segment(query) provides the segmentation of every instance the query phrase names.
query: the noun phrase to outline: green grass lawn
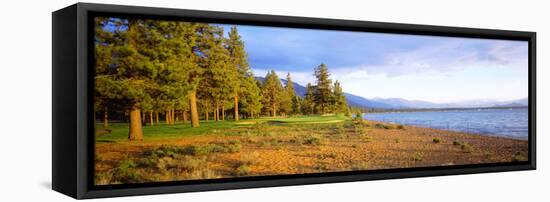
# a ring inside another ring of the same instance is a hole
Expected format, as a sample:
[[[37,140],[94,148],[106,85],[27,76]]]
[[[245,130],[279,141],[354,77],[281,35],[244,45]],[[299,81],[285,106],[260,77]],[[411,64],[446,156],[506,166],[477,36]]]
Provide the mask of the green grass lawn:
[[[233,135],[236,130],[243,129],[252,129],[257,130],[258,125],[265,124],[273,125],[277,127],[282,127],[300,124],[319,124],[347,120],[348,118],[342,115],[336,115],[334,116],[310,116],[288,117],[269,117],[254,119],[243,119],[237,122],[229,120],[214,122],[216,121],[201,121],[199,128],[193,128],[188,124],[184,124],[180,122],[174,125],[167,125],[163,123],[153,126],[144,126],[143,128],[144,140],[153,139],[180,138],[190,137],[200,135],[220,134]],[[128,135],[128,123],[111,123],[109,127],[112,131],[108,134],[96,135],[96,141],[101,142],[108,142],[126,140]],[[102,131],[102,124],[98,123],[96,127],[98,131]]]

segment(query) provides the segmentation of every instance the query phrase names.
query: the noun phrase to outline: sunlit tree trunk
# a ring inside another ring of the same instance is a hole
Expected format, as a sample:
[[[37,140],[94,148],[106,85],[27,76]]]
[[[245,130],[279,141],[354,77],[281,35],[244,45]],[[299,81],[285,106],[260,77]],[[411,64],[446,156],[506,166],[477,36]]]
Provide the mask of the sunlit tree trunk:
[[[208,121],[209,119],[209,111],[207,110],[205,110],[205,120]]]
[[[196,91],[192,91],[189,97],[190,97],[190,101],[191,119],[191,123],[192,127],[199,127],[199,116],[197,108],[196,97]]]
[[[156,117],[156,124],[158,127],[159,123],[159,112],[157,111],[155,111]]]
[[[139,107],[136,106],[138,105],[133,105],[130,111],[130,119],[128,139],[131,140],[142,140],[143,138],[142,125],[141,113]]]
[[[222,121],[225,120],[225,108],[226,107],[222,106],[222,118],[221,119]]]
[[[234,98],[234,117],[235,121],[238,121],[239,119],[239,115],[238,100],[239,99],[237,95]]]
[[[104,111],[103,124],[103,128],[107,128],[109,127],[108,118],[108,108],[106,107],[105,106]]]
[[[173,120],[172,117],[172,113],[171,109],[168,109],[168,115],[169,125],[172,125]]]
[[[171,125],[174,125],[175,123],[175,110],[173,109],[171,109]]]
[[[215,115],[214,113],[214,118],[216,122],[219,121],[219,106],[216,102],[216,106],[214,111]]]
[[[169,125],[172,125],[173,120],[172,117],[172,113],[171,109],[168,109],[168,113]]]
[[[153,113],[151,110],[149,113],[150,123],[150,125],[153,126],[154,125],[153,118]]]
[[[170,119],[169,110],[166,110],[165,113],[165,121],[167,125],[169,125]]]
[[[272,117],[275,117],[276,115],[276,107],[274,103],[272,106]]]

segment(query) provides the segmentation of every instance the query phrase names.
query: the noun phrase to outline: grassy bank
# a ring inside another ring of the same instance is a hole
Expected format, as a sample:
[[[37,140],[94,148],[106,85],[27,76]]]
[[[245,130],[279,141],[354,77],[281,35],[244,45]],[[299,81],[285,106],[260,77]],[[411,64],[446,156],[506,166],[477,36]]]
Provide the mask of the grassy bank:
[[[527,160],[527,141],[477,135],[434,129],[405,126],[369,121],[353,121],[341,116],[317,116],[311,117],[266,118],[239,121],[201,122],[201,128],[190,128],[188,124],[151,126],[144,127],[144,141],[134,142],[127,141],[127,124],[112,124],[110,134],[96,134],[96,184],[130,183],[251,176],[379,169],[486,163],[521,161]]]

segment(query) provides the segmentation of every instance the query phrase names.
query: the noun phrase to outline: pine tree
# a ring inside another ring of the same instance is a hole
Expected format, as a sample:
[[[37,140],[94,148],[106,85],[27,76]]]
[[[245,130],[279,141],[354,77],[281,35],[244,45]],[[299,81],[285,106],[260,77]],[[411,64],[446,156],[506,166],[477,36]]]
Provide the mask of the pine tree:
[[[303,113],[308,114],[314,114],[315,112],[315,88],[311,83],[308,83],[306,86],[306,93],[303,100],[302,99],[301,109]]]
[[[333,101],[334,111],[337,113],[342,113],[347,114],[349,109],[348,108],[346,98],[342,89],[340,82],[337,79],[334,83],[333,92],[333,96],[334,103]]]
[[[315,103],[318,108],[318,112],[321,114],[327,113],[329,109],[331,103],[332,97],[332,82],[330,78],[330,74],[328,71],[328,69],[325,64],[321,64],[314,70],[314,74],[317,80],[316,83],[316,89],[314,94],[315,102]]]
[[[190,82],[192,73],[197,71],[198,67],[197,63],[197,58],[194,52],[194,48],[196,45],[196,25],[192,23],[172,21],[161,21],[151,20],[148,27],[155,30],[146,36],[153,39],[152,47],[147,48],[151,54],[149,57],[154,58],[157,63],[158,68],[157,87],[159,93],[156,100],[162,100],[161,104],[166,112],[166,119],[168,124],[175,124],[176,114],[176,110],[186,110],[190,108],[189,95],[196,87],[195,83]]]
[[[143,20],[129,19],[118,22],[123,26],[127,27],[125,32],[121,33],[123,43],[115,48],[113,55],[117,55],[113,65],[117,69],[114,77],[114,81],[119,88],[120,93],[127,104],[129,111],[130,121],[128,137],[129,140],[143,140],[141,108],[145,101],[150,99],[150,92],[148,89],[149,85],[154,82],[154,78],[156,74],[155,64],[145,56],[146,51],[144,44],[147,44],[147,38],[142,36],[147,35]]]
[[[241,92],[241,99],[239,99],[240,110],[243,112],[248,114],[251,118],[260,113],[263,106],[261,102],[262,99],[260,86],[256,85],[258,84],[254,78],[253,73],[249,70],[246,77],[241,83],[242,89],[246,89]]]
[[[292,101],[296,94],[295,94],[293,81],[292,81],[290,73],[287,73],[285,86],[283,95],[281,97],[281,112],[283,112],[286,114],[291,114],[292,112],[293,107],[292,105]]]
[[[274,70],[272,70],[266,74],[265,80],[262,86],[262,102],[266,111],[271,114],[272,118],[276,116],[281,104],[281,98],[284,94],[282,85],[280,80]]]
[[[239,119],[239,97],[241,97],[245,94],[248,89],[245,87],[250,87],[246,80],[249,72],[249,65],[247,59],[247,55],[244,47],[244,43],[238,33],[236,26],[232,26],[229,33],[229,37],[227,43],[227,48],[229,52],[230,58],[230,64],[234,70],[237,74],[236,80],[233,84],[235,89],[234,88],[233,105],[234,119],[238,121]]]
[[[294,114],[303,114],[304,112],[302,110],[302,104],[303,102],[301,97],[297,95],[294,95],[292,98],[292,108],[291,113]]]
[[[222,107],[229,98],[234,96],[237,89],[236,87],[238,83],[237,73],[230,63],[229,51],[224,47],[225,43],[225,39],[223,37],[223,27],[210,26],[203,31],[206,48],[202,52],[204,55],[203,59],[205,63],[203,81],[207,84],[209,88],[202,88],[202,90],[208,91],[206,97],[212,99],[214,110],[214,120],[219,121]]]

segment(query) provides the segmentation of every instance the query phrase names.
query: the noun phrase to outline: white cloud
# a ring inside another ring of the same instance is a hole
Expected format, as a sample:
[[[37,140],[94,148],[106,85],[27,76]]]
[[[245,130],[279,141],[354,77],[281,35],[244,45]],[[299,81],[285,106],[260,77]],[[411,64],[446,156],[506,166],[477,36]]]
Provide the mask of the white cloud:
[[[472,48],[471,45],[466,46],[458,39],[450,40],[449,42],[433,46],[427,46],[410,51],[390,53],[385,57],[383,64],[373,65],[360,65],[353,67],[339,67],[335,68],[338,73],[347,74],[352,77],[356,77],[365,74],[384,74],[388,77],[400,76],[410,74],[441,73],[446,73],[463,70],[468,68],[481,67],[514,68],[527,69],[527,44],[523,42],[498,41],[493,43],[485,50],[478,48]]]
[[[342,83],[344,91],[368,98],[380,97],[385,98],[400,98],[438,102],[454,102],[458,101],[487,99],[496,100],[509,100],[527,97],[528,86],[528,73],[527,43],[504,41],[496,41],[489,43],[482,41],[478,44],[472,43],[465,45],[463,41],[450,39],[448,42],[435,45],[425,46],[407,51],[387,53],[380,64],[372,65],[360,65],[349,67],[335,67],[328,64],[332,80],[338,80]],[[305,86],[308,82],[315,83],[313,68],[309,70],[290,71],[293,81]],[[254,69],[255,75],[264,77],[267,71],[263,69]],[[286,78],[287,71],[276,71],[280,78]]]

